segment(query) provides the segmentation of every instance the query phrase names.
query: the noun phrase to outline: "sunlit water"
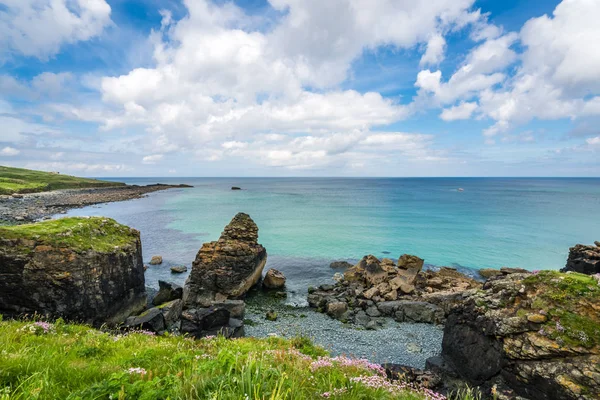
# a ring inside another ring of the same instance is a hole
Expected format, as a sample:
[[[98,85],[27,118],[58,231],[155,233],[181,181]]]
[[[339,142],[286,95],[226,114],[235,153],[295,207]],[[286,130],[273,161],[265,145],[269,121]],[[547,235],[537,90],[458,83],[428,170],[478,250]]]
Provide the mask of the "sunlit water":
[[[141,230],[145,262],[158,253],[166,260],[162,266],[151,266],[146,275],[148,286],[156,286],[159,278],[183,283],[188,274],[171,275],[168,266],[182,264],[189,267],[202,243],[217,239],[223,228],[238,211],[247,212],[258,223],[260,240],[269,253],[268,267],[278,268],[288,276],[288,288],[299,293],[291,298],[300,301],[307,286],[329,280],[333,272],[328,263],[337,259],[355,260],[367,254],[395,258],[404,253],[416,254],[435,266],[447,265],[469,269],[507,266],[531,269],[558,269],[564,265],[570,245],[600,240],[600,179],[478,178],[400,179],[285,178],[133,178],[124,180],[130,184],[183,183],[194,185],[192,189],[178,189],[152,193],[146,198],[124,202],[112,203],[70,211],[68,215],[104,215]],[[241,186],[244,190],[232,191],[230,186]]]

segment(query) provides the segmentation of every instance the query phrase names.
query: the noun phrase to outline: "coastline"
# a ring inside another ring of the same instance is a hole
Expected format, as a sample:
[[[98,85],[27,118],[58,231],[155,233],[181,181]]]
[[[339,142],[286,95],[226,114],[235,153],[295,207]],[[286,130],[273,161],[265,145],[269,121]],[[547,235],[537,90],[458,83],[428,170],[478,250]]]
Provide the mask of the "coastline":
[[[56,214],[63,214],[71,209],[84,207],[97,204],[123,201],[141,198],[150,193],[163,190],[187,188],[192,186],[182,184],[178,185],[156,184],[141,186],[136,185],[116,186],[97,188],[71,189],[64,189],[37,193],[0,196],[0,224],[17,224],[31,222],[42,219],[47,219]]]

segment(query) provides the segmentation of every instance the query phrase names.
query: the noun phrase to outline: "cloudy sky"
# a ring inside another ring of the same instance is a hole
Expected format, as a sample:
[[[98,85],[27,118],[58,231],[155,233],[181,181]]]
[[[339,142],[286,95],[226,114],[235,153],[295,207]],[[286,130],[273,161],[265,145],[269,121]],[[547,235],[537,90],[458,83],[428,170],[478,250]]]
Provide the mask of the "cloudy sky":
[[[600,0],[591,0],[141,0],[0,0],[0,164],[91,176],[600,176]]]

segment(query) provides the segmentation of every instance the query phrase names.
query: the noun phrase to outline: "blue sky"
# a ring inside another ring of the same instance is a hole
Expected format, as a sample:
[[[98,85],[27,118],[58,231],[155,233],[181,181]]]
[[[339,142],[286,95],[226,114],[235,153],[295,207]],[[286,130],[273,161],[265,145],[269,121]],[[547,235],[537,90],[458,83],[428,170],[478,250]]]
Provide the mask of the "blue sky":
[[[0,164],[91,176],[600,176],[600,113],[600,3],[596,0],[433,0],[427,3],[408,0],[212,0],[0,0]]]

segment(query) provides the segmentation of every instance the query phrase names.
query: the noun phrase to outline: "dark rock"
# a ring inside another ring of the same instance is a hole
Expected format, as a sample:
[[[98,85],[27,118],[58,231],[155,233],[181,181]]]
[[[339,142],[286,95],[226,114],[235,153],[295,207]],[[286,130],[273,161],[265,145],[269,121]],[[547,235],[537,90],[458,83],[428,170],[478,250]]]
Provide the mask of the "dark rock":
[[[377,329],[379,325],[373,320],[371,320],[365,324],[365,329],[370,330],[375,330]]]
[[[230,315],[229,311],[225,309],[217,309],[210,307],[211,308],[190,309],[184,310],[181,315],[181,332],[189,334],[195,337],[201,337],[209,335],[229,323]]]
[[[344,269],[351,268],[353,265],[350,263],[346,261],[335,261],[330,264],[330,268],[335,269]]]
[[[381,316],[381,312],[379,311],[375,305],[373,305],[366,310],[366,314],[371,317],[377,317]]]
[[[183,273],[187,271],[187,267],[185,266],[174,266],[170,268],[170,269],[172,273],[176,273],[178,274]]]
[[[183,304],[181,299],[176,299],[163,304],[159,308],[163,314],[166,328],[169,330],[173,330],[177,323],[180,319],[182,311],[182,306]]]
[[[182,287],[174,283],[159,280],[159,291],[151,303],[156,306],[174,300],[182,298],[183,291]]]
[[[231,318],[243,320],[245,312],[245,305],[244,301],[240,300],[227,300],[220,302],[213,302],[212,307],[220,309],[225,309],[229,311]]]
[[[230,188],[232,189],[230,190],[241,190],[241,188],[236,186],[234,186]]]
[[[277,313],[273,310],[268,310],[265,316],[266,320],[271,321],[276,321],[278,317]]]
[[[589,246],[578,244],[570,248],[568,258],[565,266],[561,271],[565,272],[570,271],[591,275],[600,273],[600,242],[595,242],[595,246]]]
[[[163,261],[162,256],[156,255],[158,256],[153,256],[150,262],[148,263],[151,265],[157,265],[162,264]]]
[[[347,303],[338,301],[336,302],[332,302],[327,304],[326,309],[327,314],[334,318],[338,319],[339,318],[347,311],[348,307],[347,308]]]
[[[276,269],[270,268],[265,275],[263,282],[263,286],[268,289],[280,289],[284,287],[286,282],[286,278],[284,274]]]
[[[238,298],[246,294],[246,292],[260,280],[268,256],[263,246],[257,243],[258,235],[258,228],[254,222],[247,214],[239,212],[225,228],[218,241],[214,242],[204,243],[192,265],[192,270],[185,284],[183,299],[185,308],[208,306],[214,301],[220,301],[230,298]]]
[[[395,315],[397,320],[402,321],[429,323],[441,323],[444,319],[444,311],[439,307],[431,303],[419,301],[400,301]]]
[[[122,328],[129,329],[138,329],[151,331],[156,333],[160,333],[165,330],[165,322],[163,314],[160,309],[155,307],[148,310],[141,314],[142,315],[127,318]]]
[[[106,218],[73,218],[83,225],[88,224],[95,229],[97,237],[104,239],[121,231],[119,241],[109,250],[98,251],[91,247],[66,247],[55,244],[54,237],[20,238],[0,237],[0,312],[6,316],[37,313],[45,316],[98,325],[105,323],[112,324],[122,323],[127,317],[143,310],[146,304],[145,283],[139,232]],[[37,223],[42,231],[44,224],[55,224],[54,220]],[[70,230],[52,235],[78,235]],[[88,236],[84,238],[92,247],[95,241]]]
[[[520,268],[501,267],[499,271],[505,275],[514,274],[516,273],[519,274],[526,273],[530,273],[530,271]]]
[[[478,272],[482,277],[488,279],[492,277],[500,276],[504,275],[500,270],[489,268],[485,268],[483,269],[479,269]]]

